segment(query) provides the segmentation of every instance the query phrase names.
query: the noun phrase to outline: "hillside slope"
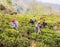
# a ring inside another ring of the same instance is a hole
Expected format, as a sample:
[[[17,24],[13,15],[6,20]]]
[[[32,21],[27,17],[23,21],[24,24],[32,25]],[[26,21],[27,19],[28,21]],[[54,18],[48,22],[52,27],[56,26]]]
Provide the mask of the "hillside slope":
[[[12,11],[16,11],[15,10],[12,6],[11,0],[0,0],[0,5],[3,5],[7,10],[4,10],[3,14],[5,11],[6,13],[8,12],[11,13],[8,11],[14,12]],[[0,6],[0,7],[1,7],[2,6]],[[0,10],[0,12],[1,12],[1,11]]]
[[[39,46],[44,47],[60,47],[60,34],[55,32],[55,31],[49,28],[50,26],[54,26],[58,24],[54,24],[59,22],[59,21],[57,17],[51,18],[54,16],[44,15],[46,16],[43,15],[44,18],[45,16],[46,21],[48,24],[48,28],[41,28],[41,34],[39,34],[35,32],[36,30],[34,28],[35,24],[39,21],[40,14],[39,16],[36,16],[36,23],[33,25],[29,24],[29,19],[30,19],[35,16],[26,14],[14,15],[10,15],[4,14],[0,14],[0,47],[9,47],[7,46],[12,47],[29,47],[33,45],[36,47],[41,47]],[[17,30],[10,28],[9,24],[10,25],[11,18],[15,18],[19,23],[19,27],[18,30]],[[5,19],[2,19],[3,18]],[[54,18],[55,18],[55,19],[54,20]],[[53,20],[53,21],[52,22],[52,20]],[[52,38],[53,38],[53,39],[52,40]]]

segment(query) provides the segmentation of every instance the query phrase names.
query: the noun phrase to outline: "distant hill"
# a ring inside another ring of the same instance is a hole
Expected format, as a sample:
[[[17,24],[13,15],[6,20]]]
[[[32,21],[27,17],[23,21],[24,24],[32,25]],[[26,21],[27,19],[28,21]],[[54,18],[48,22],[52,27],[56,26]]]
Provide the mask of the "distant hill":
[[[60,5],[56,4],[44,3],[45,6],[51,7],[59,11],[60,11]]]
[[[60,5],[57,5],[58,4],[42,3],[42,2],[37,2],[35,0],[29,0],[29,1],[28,0],[16,0],[17,1],[16,3],[17,3],[17,5],[15,4],[15,6],[13,5],[15,0],[0,0],[0,3],[2,3],[8,9],[12,10],[12,11],[17,11],[17,12],[20,11],[20,13],[32,13],[35,14],[35,13],[39,13],[39,14],[41,13],[41,14],[51,14],[51,13],[57,13],[60,12]],[[17,5],[19,5],[17,6]],[[19,9],[17,10],[17,9]],[[13,1],[13,2],[12,1]]]
[[[23,12],[30,13],[41,13],[48,14],[60,12],[60,5],[47,3],[37,2],[34,0],[28,0],[30,1],[26,0],[19,0],[17,4],[19,4],[17,5],[21,7],[19,8],[18,8],[23,14]],[[22,11],[21,9],[22,7]]]

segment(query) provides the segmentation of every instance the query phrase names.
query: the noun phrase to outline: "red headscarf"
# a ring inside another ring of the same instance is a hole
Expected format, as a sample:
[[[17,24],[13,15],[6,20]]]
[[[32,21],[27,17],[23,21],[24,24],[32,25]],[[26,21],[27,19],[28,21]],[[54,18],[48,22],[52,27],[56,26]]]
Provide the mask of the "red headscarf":
[[[12,18],[11,22],[15,22],[15,20],[16,19]]]

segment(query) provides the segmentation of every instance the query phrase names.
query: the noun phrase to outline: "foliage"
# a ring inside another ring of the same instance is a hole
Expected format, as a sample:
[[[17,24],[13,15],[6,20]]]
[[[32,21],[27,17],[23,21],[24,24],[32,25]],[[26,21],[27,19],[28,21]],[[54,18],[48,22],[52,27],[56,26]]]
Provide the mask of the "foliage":
[[[50,26],[53,26],[58,24],[55,24],[59,22],[59,20],[56,20],[57,19],[57,17],[55,17],[56,19],[53,19],[53,21],[52,21],[52,18],[51,17],[53,17],[53,16],[46,16],[46,15],[44,16],[46,20],[46,22],[48,23],[48,28],[46,27],[45,28],[41,28],[41,34],[39,34],[35,32],[35,30],[34,27],[38,20],[39,21],[40,15],[39,16],[35,16],[36,17],[35,19],[36,19],[36,21],[34,25],[32,25],[29,23],[30,18],[34,17],[33,15],[29,15],[29,14],[21,14],[20,15],[18,14],[18,15],[8,15],[8,14],[0,14],[0,47],[29,47],[30,46],[30,42],[33,40],[36,42],[36,47],[39,47],[42,46],[42,47],[60,47],[60,34],[57,33],[55,31],[49,28]],[[11,18],[15,18],[19,22],[19,27],[18,30],[17,30],[10,28],[10,22],[11,22]],[[47,20],[47,19],[49,19]],[[3,18],[3,19],[2,18]],[[56,21],[55,20],[56,20]],[[53,22],[54,21],[54,22]]]
[[[0,6],[0,10],[5,10],[6,9],[5,6],[4,7],[1,3]]]

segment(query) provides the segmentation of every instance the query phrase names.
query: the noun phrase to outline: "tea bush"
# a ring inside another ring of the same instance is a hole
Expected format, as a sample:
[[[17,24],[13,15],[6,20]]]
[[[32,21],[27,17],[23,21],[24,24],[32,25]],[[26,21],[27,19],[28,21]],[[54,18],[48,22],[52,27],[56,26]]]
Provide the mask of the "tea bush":
[[[34,17],[33,15],[27,14],[20,14],[14,15],[4,14],[0,14],[0,47],[30,47],[30,43],[32,40],[35,41],[36,45],[36,47],[41,47],[39,46],[46,47],[60,47],[60,34],[56,33],[54,30],[50,29],[50,26],[55,26],[57,22],[58,24],[59,20],[56,16],[54,16],[56,17],[45,15],[42,16],[46,19],[47,24],[48,22],[48,26],[49,27],[41,28],[41,34],[36,33],[35,28],[34,30],[35,24],[37,24],[38,21],[40,21],[39,17],[40,19],[40,15]],[[11,19],[14,18],[19,22],[19,25],[18,30],[13,29],[10,27]],[[36,21],[34,25],[31,25],[29,22],[30,18],[34,18],[33,17],[37,20]],[[53,18],[52,19],[52,17],[53,17]],[[54,18],[55,18],[55,19],[54,20]],[[53,20],[53,21],[52,22],[52,20]]]

